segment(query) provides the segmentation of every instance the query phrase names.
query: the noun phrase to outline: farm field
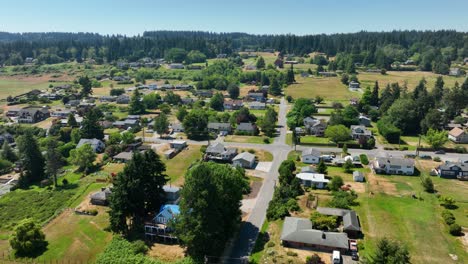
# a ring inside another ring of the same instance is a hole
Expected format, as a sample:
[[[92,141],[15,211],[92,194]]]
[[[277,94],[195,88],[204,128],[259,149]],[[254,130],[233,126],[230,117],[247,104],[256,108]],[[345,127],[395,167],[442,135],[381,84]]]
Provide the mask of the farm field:
[[[5,99],[9,96],[16,96],[30,91],[35,89],[44,90],[48,88],[49,84],[58,85],[65,83],[63,82],[56,82],[52,83],[48,82],[48,78],[41,77],[35,78],[36,77],[18,78],[13,79],[9,77],[8,78],[0,77],[0,99]]]

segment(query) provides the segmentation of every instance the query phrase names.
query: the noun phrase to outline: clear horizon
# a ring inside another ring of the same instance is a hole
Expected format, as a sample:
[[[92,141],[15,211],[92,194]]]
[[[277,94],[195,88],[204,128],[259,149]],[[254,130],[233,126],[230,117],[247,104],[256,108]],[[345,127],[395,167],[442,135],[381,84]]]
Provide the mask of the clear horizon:
[[[351,1],[338,0],[322,1],[312,1],[300,0],[292,1],[286,5],[283,1],[271,0],[256,0],[252,1],[242,0],[220,4],[217,0],[184,1],[180,0],[164,1],[136,0],[132,1],[108,0],[95,1],[83,0],[74,5],[62,0],[35,1],[31,0],[17,0],[4,5],[0,11],[0,31],[16,33],[33,32],[87,32],[105,35],[119,34],[130,36],[141,35],[145,31],[161,30],[190,31],[201,31],[222,33],[239,32],[254,34],[285,34],[306,35],[344,33],[367,31],[377,32],[397,30],[452,30],[468,32],[468,17],[465,13],[468,8],[468,1],[458,0],[448,0],[443,2],[432,0],[415,0],[409,1],[397,0],[389,2],[359,0]]]

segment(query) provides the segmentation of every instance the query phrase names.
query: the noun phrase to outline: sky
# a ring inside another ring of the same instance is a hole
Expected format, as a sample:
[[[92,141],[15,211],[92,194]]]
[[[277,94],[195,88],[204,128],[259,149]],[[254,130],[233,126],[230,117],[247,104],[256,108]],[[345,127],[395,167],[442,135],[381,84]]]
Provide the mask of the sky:
[[[328,33],[344,33],[362,31],[385,31],[410,29],[425,30],[451,29],[468,32],[468,0],[314,0],[183,0],[31,0],[0,0],[0,31],[13,32],[92,32],[104,34],[114,34],[137,35],[150,30],[196,30],[216,32],[242,32],[258,34],[283,34],[290,33],[299,35]]]

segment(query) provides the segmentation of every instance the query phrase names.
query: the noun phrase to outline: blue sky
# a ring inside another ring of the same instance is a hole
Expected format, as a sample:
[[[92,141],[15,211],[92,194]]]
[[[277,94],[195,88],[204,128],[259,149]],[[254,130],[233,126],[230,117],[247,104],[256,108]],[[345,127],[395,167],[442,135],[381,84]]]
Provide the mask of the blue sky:
[[[196,30],[220,32],[237,32],[279,34],[281,33],[308,34],[354,32],[362,30],[373,31],[387,31],[395,29],[416,29],[421,30],[452,29],[460,31],[468,31],[468,0],[405,0],[280,0],[232,0],[228,1],[212,0],[98,0],[0,0],[0,31],[17,32],[39,32],[46,31],[69,32],[95,32],[105,34],[119,34],[135,35],[147,30]]]

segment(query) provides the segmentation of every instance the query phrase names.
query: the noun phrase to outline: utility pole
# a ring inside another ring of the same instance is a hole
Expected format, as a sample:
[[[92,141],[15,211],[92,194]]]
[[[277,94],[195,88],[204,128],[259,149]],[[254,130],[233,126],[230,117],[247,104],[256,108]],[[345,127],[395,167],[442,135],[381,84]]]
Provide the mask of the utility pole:
[[[419,138],[418,143],[416,150],[416,156],[419,156],[419,151],[421,140],[421,134],[419,134]]]

